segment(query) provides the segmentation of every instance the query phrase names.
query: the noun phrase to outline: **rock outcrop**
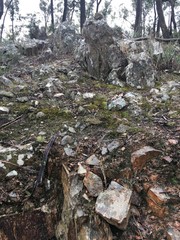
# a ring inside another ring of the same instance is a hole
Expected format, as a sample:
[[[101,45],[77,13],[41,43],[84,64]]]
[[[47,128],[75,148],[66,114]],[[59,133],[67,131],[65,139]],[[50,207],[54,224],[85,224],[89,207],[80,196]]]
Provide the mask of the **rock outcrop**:
[[[117,76],[116,77],[116,81],[118,85],[118,79],[122,81],[124,69],[127,64],[127,61],[125,56],[118,46],[114,38],[114,34],[113,29],[109,27],[105,20],[100,18],[95,17],[94,19],[87,20],[84,25],[83,30],[83,35],[84,39],[79,42],[79,46],[76,52],[76,58],[81,66],[86,70],[87,70],[90,75],[96,79],[101,79],[111,81],[109,75],[112,71],[116,71]]]

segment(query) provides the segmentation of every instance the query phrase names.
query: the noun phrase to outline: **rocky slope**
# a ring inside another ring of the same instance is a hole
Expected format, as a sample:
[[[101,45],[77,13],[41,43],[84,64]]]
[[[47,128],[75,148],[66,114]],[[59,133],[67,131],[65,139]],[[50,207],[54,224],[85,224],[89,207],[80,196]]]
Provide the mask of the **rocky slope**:
[[[20,57],[17,63],[1,66],[0,87],[0,192],[0,239],[43,239],[148,239],[179,239],[179,183],[180,179],[179,164],[179,84],[180,76],[172,73],[157,72],[155,86],[150,88],[138,89],[131,86],[115,86],[92,78],[80,68],[72,56],[64,54],[57,58],[50,57],[47,61],[42,56]]]

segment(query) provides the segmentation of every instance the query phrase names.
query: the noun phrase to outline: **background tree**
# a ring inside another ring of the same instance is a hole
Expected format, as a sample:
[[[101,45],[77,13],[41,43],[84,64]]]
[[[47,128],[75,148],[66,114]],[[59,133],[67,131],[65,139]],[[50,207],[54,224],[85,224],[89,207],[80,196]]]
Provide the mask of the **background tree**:
[[[102,13],[105,19],[107,20],[107,17],[111,15],[112,11],[112,7],[111,6],[112,0],[105,0],[103,10],[102,8]],[[113,17],[112,18],[113,20]]]
[[[177,26],[175,18],[175,9],[174,11],[176,0],[168,0],[169,3],[171,8],[171,15],[169,27],[170,34],[172,37],[173,31],[173,29],[176,33],[177,31]]]
[[[49,0],[40,0],[40,2],[39,7],[42,12],[43,12],[44,22],[45,33],[47,33],[48,21],[48,20],[50,13],[50,7]]]
[[[3,0],[0,0],[0,20],[2,16],[4,11],[4,4]]]
[[[86,3],[86,17],[89,18],[93,16],[94,15],[93,11],[94,9],[94,5],[96,0],[90,0],[90,1]]]
[[[29,20],[29,22],[27,26],[25,27],[27,27],[29,31],[29,35],[30,39],[38,39],[39,37],[40,30],[39,25],[40,21],[38,19],[37,21],[37,16],[34,14],[28,14],[27,17]]]
[[[100,12],[99,11],[99,7],[102,1],[103,0],[96,0],[96,13]]]
[[[51,27],[53,33],[55,29],[54,18],[54,0],[50,0],[50,8],[51,22]]]
[[[142,35],[142,0],[136,0],[136,14],[134,28],[134,37],[141,37]]]
[[[164,38],[170,38],[171,34],[170,36],[170,32],[168,28],[167,27],[165,20],[163,11],[162,6],[162,0],[156,0],[156,6],[158,18],[158,22],[160,29],[161,27],[162,34]]]
[[[66,21],[67,20],[68,6],[68,0],[64,0],[64,7],[63,11],[62,22]]]
[[[80,28],[82,33],[82,31],[83,25],[86,19],[86,13],[85,0],[80,0]]]

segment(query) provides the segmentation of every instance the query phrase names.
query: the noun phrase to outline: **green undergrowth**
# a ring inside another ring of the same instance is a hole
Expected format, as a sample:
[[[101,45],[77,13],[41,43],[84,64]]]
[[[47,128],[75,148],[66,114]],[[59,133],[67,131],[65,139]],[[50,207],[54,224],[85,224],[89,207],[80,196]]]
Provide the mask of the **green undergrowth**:
[[[41,111],[46,115],[42,118],[49,119],[55,119],[60,118],[64,120],[69,120],[73,118],[73,115],[71,111],[65,108],[61,109],[57,108],[59,107],[54,107],[50,108],[51,107],[47,108],[43,108],[39,110]]]

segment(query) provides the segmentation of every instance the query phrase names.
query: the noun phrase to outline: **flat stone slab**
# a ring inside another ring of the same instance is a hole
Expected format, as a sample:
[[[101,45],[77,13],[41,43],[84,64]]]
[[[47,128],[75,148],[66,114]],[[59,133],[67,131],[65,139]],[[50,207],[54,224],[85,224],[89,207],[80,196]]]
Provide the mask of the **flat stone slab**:
[[[116,184],[112,183],[109,188],[103,192],[100,193],[97,199],[95,207],[95,211],[100,215],[109,223],[113,225],[122,230],[125,230],[128,224],[129,217],[130,213],[130,208],[132,192],[131,190],[126,188],[122,186],[117,183]]]
[[[144,147],[132,153],[131,157],[131,161],[132,165],[134,171],[141,171],[148,161],[160,155],[161,153],[161,151],[153,148],[153,147],[148,146],[144,146]]]

